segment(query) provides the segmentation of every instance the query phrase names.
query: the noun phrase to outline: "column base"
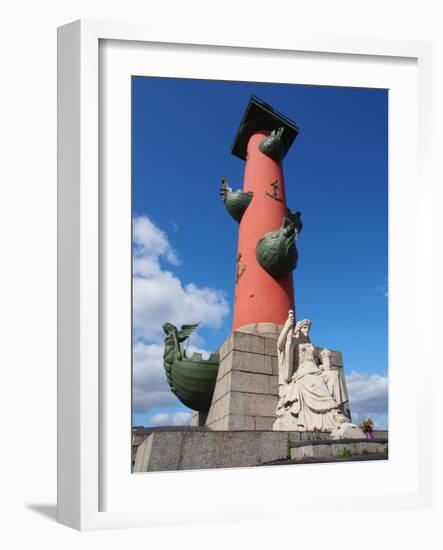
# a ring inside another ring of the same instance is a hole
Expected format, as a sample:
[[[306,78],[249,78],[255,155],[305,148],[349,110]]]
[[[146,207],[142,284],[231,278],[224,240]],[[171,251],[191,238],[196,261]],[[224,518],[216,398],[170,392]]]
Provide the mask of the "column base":
[[[241,327],[230,335],[219,350],[220,364],[211,405],[206,417],[201,413],[193,413],[192,426],[204,426],[210,430],[219,431],[228,430],[237,431],[272,430],[277,417],[276,409],[279,398],[277,349],[277,339],[281,331],[282,326],[274,323],[258,323]],[[331,369],[337,370],[347,394],[341,352],[331,351]],[[351,420],[348,401],[340,406],[340,412]],[[282,427],[286,431],[289,427]]]

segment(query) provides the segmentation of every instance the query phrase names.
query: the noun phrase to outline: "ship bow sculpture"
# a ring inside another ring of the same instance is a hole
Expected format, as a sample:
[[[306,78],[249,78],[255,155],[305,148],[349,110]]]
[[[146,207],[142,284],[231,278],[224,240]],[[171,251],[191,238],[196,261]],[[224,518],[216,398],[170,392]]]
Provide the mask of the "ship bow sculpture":
[[[232,189],[227,178],[221,178],[222,186],[220,190],[220,194],[228,212],[237,222],[240,222],[253,197],[253,192],[244,192],[240,190],[234,191]]]
[[[188,357],[182,345],[197,328],[198,324],[183,325],[179,331],[172,323],[164,323],[163,330],[166,335],[164,343],[164,367],[168,383],[172,391],[184,405],[195,411],[207,412],[210,408],[219,366],[219,353],[212,353],[206,361],[199,352]]]
[[[300,216],[300,212],[293,213],[288,209],[287,216],[284,217],[281,226],[278,230],[267,233],[263,238],[258,241],[256,248],[256,257],[259,264],[268,274],[277,279],[283,278],[287,276],[295,269],[298,259],[298,253],[295,245],[295,241],[302,227]]]

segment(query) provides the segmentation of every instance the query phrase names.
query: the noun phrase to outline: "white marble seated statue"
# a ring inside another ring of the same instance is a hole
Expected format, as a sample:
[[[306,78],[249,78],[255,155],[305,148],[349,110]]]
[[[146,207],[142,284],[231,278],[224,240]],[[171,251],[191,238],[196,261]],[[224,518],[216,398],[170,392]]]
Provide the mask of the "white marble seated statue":
[[[364,438],[363,432],[345,416],[340,411],[341,405],[348,399],[340,379],[338,371],[330,369],[330,352],[326,348],[322,351],[319,358],[315,346],[310,342],[309,335],[311,321],[306,319],[299,322],[294,326],[294,313],[291,309],[277,343],[279,371],[279,400],[276,411],[276,419],[273,430],[331,432],[331,438]]]

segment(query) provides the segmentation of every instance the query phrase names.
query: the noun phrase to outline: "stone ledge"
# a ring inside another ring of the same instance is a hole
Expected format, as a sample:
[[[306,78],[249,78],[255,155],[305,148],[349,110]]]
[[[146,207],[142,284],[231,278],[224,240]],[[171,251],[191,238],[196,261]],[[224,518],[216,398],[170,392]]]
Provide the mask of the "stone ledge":
[[[287,437],[284,433],[265,431],[228,431],[206,432],[178,431],[176,432],[155,432],[149,435],[139,447],[137,451],[133,472],[164,471],[240,467],[254,466],[287,457]]]
[[[388,430],[374,430],[373,434],[375,438],[371,440],[365,439],[351,439],[331,440],[331,432],[321,432],[305,431],[307,432],[292,431],[286,432],[289,434],[289,438],[290,444],[295,446],[299,443],[312,442],[313,444],[320,443],[323,441],[343,442],[343,441],[347,442],[364,441],[388,442]]]
[[[380,455],[380,459],[387,459],[386,447],[387,437],[383,441],[365,440],[309,440],[310,437],[319,435],[308,432],[276,432],[268,430],[242,431],[208,431],[171,428],[166,431],[153,431],[147,435],[136,451],[133,472],[167,471],[257,466],[273,463],[295,463],[290,460],[318,462],[338,461],[342,459],[370,459],[370,455]],[[302,444],[293,442],[301,434],[306,441]],[[345,447],[353,454],[351,457],[343,456]],[[292,458],[288,460],[288,450]],[[138,443],[141,438],[136,434]],[[362,453],[368,449],[368,455]],[[326,437],[330,434],[321,434]]]
[[[329,445],[333,445],[337,443],[346,445],[347,444],[355,444],[360,443],[372,445],[381,444],[385,445],[389,442],[387,438],[372,439],[370,440],[365,438],[363,439],[347,439],[333,440],[325,438],[321,440],[308,440],[297,442],[290,441],[291,448],[300,448],[308,446],[315,446],[327,444]]]
[[[301,460],[307,458],[326,458],[343,457],[357,455],[365,456],[365,454],[381,454],[386,453],[386,447],[387,441],[364,440],[349,440],[327,441],[315,441],[300,443],[293,445],[290,450],[292,460]]]
[[[343,457],[342,456],[330,457],[308,457],[301,459],[286,459],[274,461],[261,465],[263,466],[296,465],[307,464],[318,464],[331,463],[350,462],[365,461],[388,460],[389,458],[387,453],[372,453],[365,455],[355,455]]]

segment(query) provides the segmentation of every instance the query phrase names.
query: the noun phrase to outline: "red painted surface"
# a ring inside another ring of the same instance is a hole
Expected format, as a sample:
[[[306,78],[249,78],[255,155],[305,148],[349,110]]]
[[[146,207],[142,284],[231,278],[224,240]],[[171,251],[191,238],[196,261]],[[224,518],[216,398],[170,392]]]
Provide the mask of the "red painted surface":
[[[237,266],[237,273],[241,274],[236,284],[233,321],[233,330],[249,324],[264,322],[283,324],[287,318],[288,310],[294,308],[294,299],[292,274],[283,279],[274,279],[260,266],[256,259],[256,243],[267,233],[280,227],[286,212],[286,203],[283,174],[281,163],[276,162],[259,151],[258,146],[269,133],[262,131],[252,135],[247,146],[248,154],[244,178],[244,191],[254,191],[254,197],[244,214],[240,223],[239,229],[238,252],[241,256]],[[276,192],[278,198],[283,198],[281,202],[273,199],[274,190],[271,184],[276,181],[278,185]]]

